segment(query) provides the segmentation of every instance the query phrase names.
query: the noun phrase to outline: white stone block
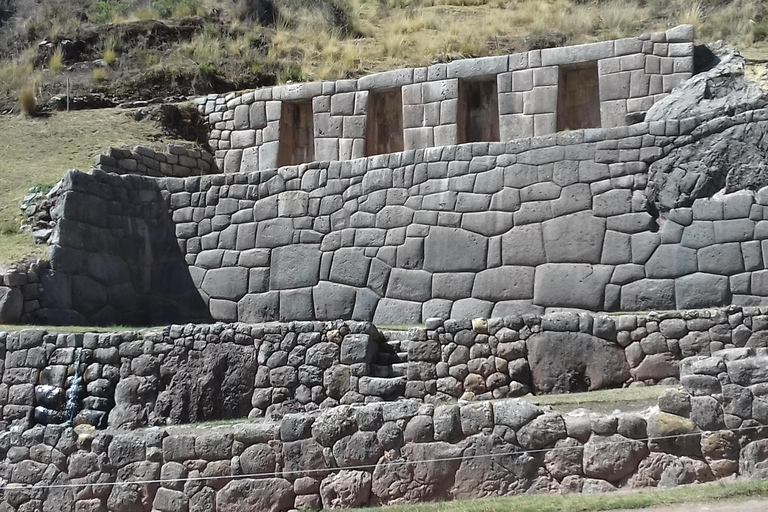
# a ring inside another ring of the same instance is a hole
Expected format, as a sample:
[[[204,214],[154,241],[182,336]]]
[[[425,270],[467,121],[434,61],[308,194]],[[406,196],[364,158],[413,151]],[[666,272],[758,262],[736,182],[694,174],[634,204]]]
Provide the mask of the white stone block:
[[[354,113],[355,99],[355,92],[349,92],[347,93],[335,94],[330,99],[330,113],[333,115],[351,115]]]
[[[553,113],[549,114],[538,114],[534,115],[534,137],[542,136],[556,133],[557,129],[557,121],[556,114]]]
[[[540,50],[541,54],[541,66],[564,65],[573,64],[583,62],[596,61],[602,59],[609,58],[614,56],[614,45],[613,41],[600,42],[566,47],[554,48]]]
[[[517,114],[505,115],[500,116],[499,131],[500,129],[500,140],[504,142],[517,139],[533,137],[534,131],[533,116]]]
[[[684,43],[668,43],[668,57],[693,57],[694,49],[694,42],[686,42]]]
[[[486,57],[474,59],[467,59],[459,60],[448,63],[447,68],[447,78],[463,78],[489,76],[508,71],[509,63],[508,56],[496,56],[494,57]]]
[[[278,101],[266,101],[266,111],[267,121],[279,121],[281,117],[282,102]]]
[[[556,111],[558,98],[558,88],[555,86],[544,86],[542,87],[536,87],[524,95],[523,113],[528,114],[533,114],[552,113]]]
[[[357,84],[358,90],[388,89],[400,87],[413,83],[413,69],[399,69],[397,70],[389,71],[366,76],[359,79]]]
[[[666,40],[670,43],[693,42],[695,37],[694,27],[689,24],[684,24],[672,28],[666,31]]]

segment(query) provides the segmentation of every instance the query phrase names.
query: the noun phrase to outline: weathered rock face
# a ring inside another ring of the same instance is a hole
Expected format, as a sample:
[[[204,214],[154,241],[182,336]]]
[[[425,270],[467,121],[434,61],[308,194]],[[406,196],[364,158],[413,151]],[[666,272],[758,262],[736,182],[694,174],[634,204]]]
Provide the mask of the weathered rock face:
[[[747,189],[755,191],[768,184],[767,148],[761,130],[734,127],[703,138],[688,146],[674,149],[671,153],[650,166],[650,177],[646,194],[659,210],[664,211],[683,206],[690,206],[694,199],[711,196],[721,190],[729,193]],[[728,119],[714,119],[763,108],[768,104],[768,94],[744,76],[744,58],[732,47],[718,42],[701,51],[710,53],[712,67],[680,85],[667,97],[654,104],[646,115],[646,122],[699,119],[699,123],[711,122],[728,128]]]
[[[580,391],[620,385],[628,380],[630,376],[628,364],[621,348],[602,339],[582,333],[567,333],[549,332],[533,335],[528,341],[529,361],[532,370],[533,384],[537,393]]]
[[[704,119],[733,115],[748,111],[762,108],[768,104],[768,95],[756,84],[747,79],[744,72],[745,60],[735,48],[719,41],[696,49],[698,58],[697,65],[703,68],[700,72],[688,80],[680,84],[666,97],[655,103],[646,113],[645,122],[696,117]]]
[[[229,344],[225,345],[208,345],[203,351],[169,357],[165,359],[159,369],[163,390],[158,396],[155,408],[155,415],[177,424],[201,421],[210,418],[235,418],[247,416],[251,410],[252,383],[255,377],[257,363],[254,351],[240,345]]]

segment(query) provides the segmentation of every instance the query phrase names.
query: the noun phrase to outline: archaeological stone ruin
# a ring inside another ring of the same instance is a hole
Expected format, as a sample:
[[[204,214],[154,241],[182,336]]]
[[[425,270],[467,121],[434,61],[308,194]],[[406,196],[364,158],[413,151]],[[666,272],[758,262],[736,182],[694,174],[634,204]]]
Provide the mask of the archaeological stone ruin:
[[[48,244],[48,259],[0,271],[0,326],[0,341],[0,511],[203,512],[318,510],[534,493],[598,492],[699,483],[737,476],[764,478],[768,433],[768,95],[744,76],[744,58],[722,42],[696,46],[691,25],[632,38],[402,69],[336,82],[299,83],[196,99],[209,128],[208,147],[108,148],[88,173],[70,169],[49,193],[25,197],[24,213],[37,241]],[[538,395],[666,385],[651,405],[605,413],[537,406]],[[57,326],[113,326],[98,332]]]

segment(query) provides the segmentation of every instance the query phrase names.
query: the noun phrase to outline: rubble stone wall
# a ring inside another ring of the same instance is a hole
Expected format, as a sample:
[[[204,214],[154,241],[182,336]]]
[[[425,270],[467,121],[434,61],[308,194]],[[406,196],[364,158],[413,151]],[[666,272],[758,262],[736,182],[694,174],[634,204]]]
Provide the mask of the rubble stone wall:
[[[673,390],[660,398],[660,410],[647,415],[624,413],[609,415],[577,413],[562,414],[521,400],[435,405],[412,401],[337,407],[312,414],[290,414],[278,422],[267,421],[204,429],[159,428],[133,432],[111,430],[91,432],[53,425],[0,433],[0,475],[7,483],[1,505],[7,510],[107,510],[111,512],[133,510],[177,512],[215,510],[221,512],[310,510],[480,498],[528,493],[605,492],[623,488],[671,487],[729,477],[764,478],[763,455],[768,445],[765,423],[747,419],[740,429],[700,430],[690,419],[664,410],[681,410],[693,399],[685,392]]]
[[[116,148],[111,148],[105,153],[97,155],[95,161],[96,169],[120,175],[129,174],[158,177],[185,177],[212,174],[219,172],[212,155],[204,150],[175,145],[168,145],[168,152],[160,152],[144,146],[136,146],[132,150]]]
[[[318,161],[348,160],[366,157],[367,124],[380,121],[368,116],[369,91],[401,89],[402,95],[402,136],[405,150],[454,145],[460,142],[459,81],[464,80],[487,80],[495,82],[497,92],[499,141],[554,134],[558,129],[558,92],[560,71],[589,64],[596,66],[598,75],[599,127],[626,126],[633,115],[643,113],[693,73],[694,34],[691,25],[683,25],[661,33],[649,34],[634,38],[531,51],[512,55],[461,60],[414,69],[402,69],[375,74],[356,79],[288,85],[220,96],[214,94],[197,101],[211,128],[209,144],[214,149],[218,168],[227,173],[266,170],[278,167],[282,105],[286,102],[311,102],[314,115],[314,159]]]
[[[81,408],[77,421],[95,425],[128,428],[234,418],[280,417],[286,413],[305,412],[345,404],[414,399],[429,403],[464,400],[502,399],[532,393],[574,392],[624,386],[678,383],[683,358],[706,357],[724,349],[759,348],[768,337],[768,309],[731,307],[727,310],[705,310],[680,313],[617,316],[563,313],[495,318],[473,324],[464,320],[430,320],[428,327],[403,332],[380,332],[366,322],[294,322],[286,324],[248,324],[177,325],[154,331],[95,334],[59,334],[36,330],[0,333],[4,363],[0,393],[0,408],[5,426],[63,422],[65,413],[64,400],[73,387],[73,376],[78,373],[83,379],[77,401]]]

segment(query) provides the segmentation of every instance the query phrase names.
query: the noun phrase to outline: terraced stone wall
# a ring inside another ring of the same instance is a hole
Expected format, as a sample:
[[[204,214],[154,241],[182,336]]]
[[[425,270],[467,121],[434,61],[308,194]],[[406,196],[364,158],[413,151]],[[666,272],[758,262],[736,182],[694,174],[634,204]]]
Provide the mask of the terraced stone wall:
[[[158,323],[208,315],[217,320],[243,322],[350,319],[373,321],[379,325],[417,323],[431,317],[454,318],[492,317],[547,308],[572,308],[596,311],[679,309],[735,304],[758,305],[768,296],[763,241],[768,235],[764,218],[768,191],[746,191],[697,200],[690,206],[656,213],[645,194],[654,171],[685,166],[688,158],[698,162],[702,147],[760,144],[768,128],[768,111],[760,110],[707,121],[698,118],[647,123],[610,129],[590,129],[504,143],[476,143],[412,151],[343,162],[322,162],[247,174],[157,179],[71,172],[63,183],[52,244],[52,265],[72,291],[62,294],[62,307],[93,323]]]
[[[694,72],[694,34],[692,25],[683,25],[661,33],[647,34],[634,38],[531,51],[520,54],[460,60],[421,68],[395,70],[347,80],[288,85],[220,96],[214,94],[198,100],[198,107],[211,128],[209,144],[214,149],[218,168],[227,173],[268,170],[279,166],[280,145],[290,145],[291,133],[281,133],[281,117],[286,110],[283,106],[311,102],[312,141],[314,158],[302,160],[333,161],[355,159],[376,154],[377,141],[367,141],[370,133],[375,140],[382,124],[397,130],[398,151],[452,145],[469,141],[505,141],[553,134],[558,131],[588,127],[616,127],[630,124]],[[584,124],[580,97],[561,94],[567,88],[562,72],[573,71],[574,66],[590,66],[597,70],[597,76],[586,79],[577,74],[569,75],[582,84],[570,84],[589,89],[597,104],[588,124]],[[494,108],[481,115],[491,116],[492,123],[467,119],[461,90],[478,81],[491,83],[492,87],[484,88],[485,102]],[[490,125],[497,128],[490,133],[467,133],[467,129]],[[375,98],[389,98],[385,107],[378,105]]]
[[[310,414],[290,414],[278,422],[265,421],[201,429],[195,427],[148,429],[134,432],[75,429],[53,425],[0,433],[0,473],[5,485],[1,507],[15,511],[38,510],[76,511],[87,510],[176,512],[214,510],[218,512],[312,510],[479,498],[530,493],[598,492],[699,483],[729,477],[764,478],[763,454],[768,447],[764,420],[745,419],[738,428],[716,428],[695,423],[695,397],[674,388],[660,397],[659,409],[649,414],[625,413],[606,415],[578,412],[563,414],[520,400],[489,401],[435,406],[410,400],[361,406],[341,406]]]
[[[684,357],[707,357],[724,349],[765,350],[768,340],[768,310],[732,307],[727,310],[706,310],[681,313],[615,316],[566,313],[517,316],[477,321],[431,319],[426,327],[403,332],[381,332],[365,322],[294,322],[286,324],[248,324],[177,325],[154,331],[101,334],[60,334],[37,330],[0,333],[4,364],[0,378],[0,409],[5,426],[26,427],[32,424],[62,423],[68,417],[64,403],[70,394],[77,407],[76,422],[105,427],[131,428],[233,418],[278,418],[289,413],[304,412],[346,404],[415,399],[428,403],[509,398],[524,395],[584,391],[614,387],[678,383]],[[78,388],[75,375],[82,379]]]
[[[105,153],[97,155],[95,159],[96,168],[103,171],[122,175],[127,174],[133,174],[160,177],[166,176],[179,177],[197,176],[219,172],[215,164],[213,156],[204,150],[169,144],[166,152],[160,152],[144,146],[135,146],[132,150],[116,148],[111,148]]]
[[[56,225],[49,241],[50,270],[42,275],[41,309],[36,312],[33,320],[44,325],[160,325],[177,319],[208,320],[210,316],[198,294],[176,238],[173,220],[168,212],[169,192],[160,190],[157,180],[137,175],[120,175],[94,170],[89,174],[69,171],[60,184],[64,192],[58,196],[51,213]]]

